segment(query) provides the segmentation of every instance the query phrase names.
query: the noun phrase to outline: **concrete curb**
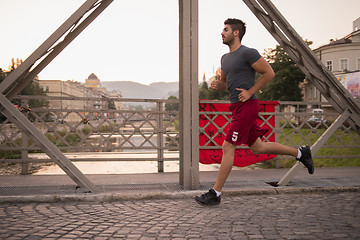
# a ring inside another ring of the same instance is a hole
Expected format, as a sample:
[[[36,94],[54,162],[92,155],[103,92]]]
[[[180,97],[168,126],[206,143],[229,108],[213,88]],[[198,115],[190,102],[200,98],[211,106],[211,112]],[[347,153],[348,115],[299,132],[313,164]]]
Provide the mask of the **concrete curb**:
[[[19,196],[0,196],[0,203],[50,203],[73,202],[101,202],[124,201],[142,200],[165,199],[181,199],[192,198],[196,195],[204,194],[204,190],[192,190],[194,191],[171,192],[145,192],[123,193],[118,193],[76,194],[61,195],[57,194],[51,195],[41,195]],[[259,195],[286,194],[298,194],[305,193],[328,192],[360,192],[360,186],[343,186],[341,187],[309,187],[287,188],[252,189],[223,190],[223,196]]]

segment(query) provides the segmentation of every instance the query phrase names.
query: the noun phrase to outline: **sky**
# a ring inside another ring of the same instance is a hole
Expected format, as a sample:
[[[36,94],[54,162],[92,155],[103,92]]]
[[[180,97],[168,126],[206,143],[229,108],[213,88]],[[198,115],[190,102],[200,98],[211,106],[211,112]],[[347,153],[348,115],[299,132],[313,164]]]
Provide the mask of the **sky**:
[[[66,81],[71,80],[82,82],[92,73],[96,74],[101,81],[132,81],[148,85],[153,82],[173,82],[179,79],[179,66],[178,33],[179,19],[178,0],[134,0],[130,1],[114,0],[96,19],[38,75],[41,80],[53,79]],[[86,1],[82,0],[0,0],[0,68],[7,70],[12,58],[25,60],[69,17]],[[247,31],[242,41],[244,45],[257,49],[262,55],[267,48],[275,48],[277,43],[248,8],[241,0],[199,0],[199,82],[204,73],[207,79],[213,75],[213,71],[220,67],[220,57],[228,51],[228,47],[222,44],[221,35],[224,20],[230,17],[242,19],[247,25]],[[352,32],[353,21],[360,16],[360,0],[272,0],[274,4],[302,38],[313,41],[312,49],[328,43],[330,39],[339,39]]]

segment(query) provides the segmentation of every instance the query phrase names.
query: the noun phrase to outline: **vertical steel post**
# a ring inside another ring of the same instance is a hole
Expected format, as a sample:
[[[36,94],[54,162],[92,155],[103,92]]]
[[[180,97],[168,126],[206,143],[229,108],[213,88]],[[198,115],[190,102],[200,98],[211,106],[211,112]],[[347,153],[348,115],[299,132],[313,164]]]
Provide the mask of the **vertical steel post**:
[[[179,76],[180,117],[180,167],[179,182],[186,189],[195,189],[199,188],[199,116],[198,77],[198,0],[179,0]]]
[[[164,143],[163,136],[164,138],[163,119],[163,102],[159,101],[155,103],[157,104],[158,117],[157,120],[158,120],[157,127],[158,128],[157,133],[157,148],[158,168],[158,172],[164,172]]]
[[[28,175],[29,173],[29,169],[28,154],[28,150],[26,149],[28,146],[28,137],[24,131],[22,131],[21,135],[22,145],[21,156],[22,160],[21,169],[21,175]],[[21,106],[23,107],[27,107],[28,105],[28,100],[26,99],[22,99]],[[26,116],[28,116],[28,114],[30,113],[26,112]]]
[[[276,105],[275,108],[275,116],[274,114],[275,122],[275,127],[274,131],[275,137],[275,142],[280,142],[280,110],[280,105]],[[275,166],[276,168],[280,168],[280,160],[277,156],[275,159]]]
[[[21,150],[22,166],[21,175],[28,175],[29,173],[28,150],[26,149],[28,146],[28,137],[23,130],[21,135],[22,137],[22,147],[23,149]]]

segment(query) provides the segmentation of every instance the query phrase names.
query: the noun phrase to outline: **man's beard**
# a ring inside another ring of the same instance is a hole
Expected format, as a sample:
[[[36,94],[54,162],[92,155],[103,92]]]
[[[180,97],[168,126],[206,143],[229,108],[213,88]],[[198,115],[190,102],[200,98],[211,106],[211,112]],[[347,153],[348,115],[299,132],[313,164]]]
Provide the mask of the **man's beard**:
[[[230,38],[227,38],[229,39],[223,38],[223,44],[230,46],[233,44],[235,39],[234,38],[234,37]]]

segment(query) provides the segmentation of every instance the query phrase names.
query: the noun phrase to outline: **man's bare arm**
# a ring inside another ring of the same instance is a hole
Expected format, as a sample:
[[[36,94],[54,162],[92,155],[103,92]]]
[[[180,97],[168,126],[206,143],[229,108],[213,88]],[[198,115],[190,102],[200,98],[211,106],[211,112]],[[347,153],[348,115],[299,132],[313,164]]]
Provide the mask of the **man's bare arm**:
[[[260,78],[257,81],[253,87],[248,90],[240,89],[236,89],[242,92],[239,95],[239,100],[243,102],[247,101],[249,98],[261,89],[272,80],[275,75],[274,71],[270,65],[265,59],[261,57],[261,58],[251,65],[253,69],[257,72],[261,74]]]

